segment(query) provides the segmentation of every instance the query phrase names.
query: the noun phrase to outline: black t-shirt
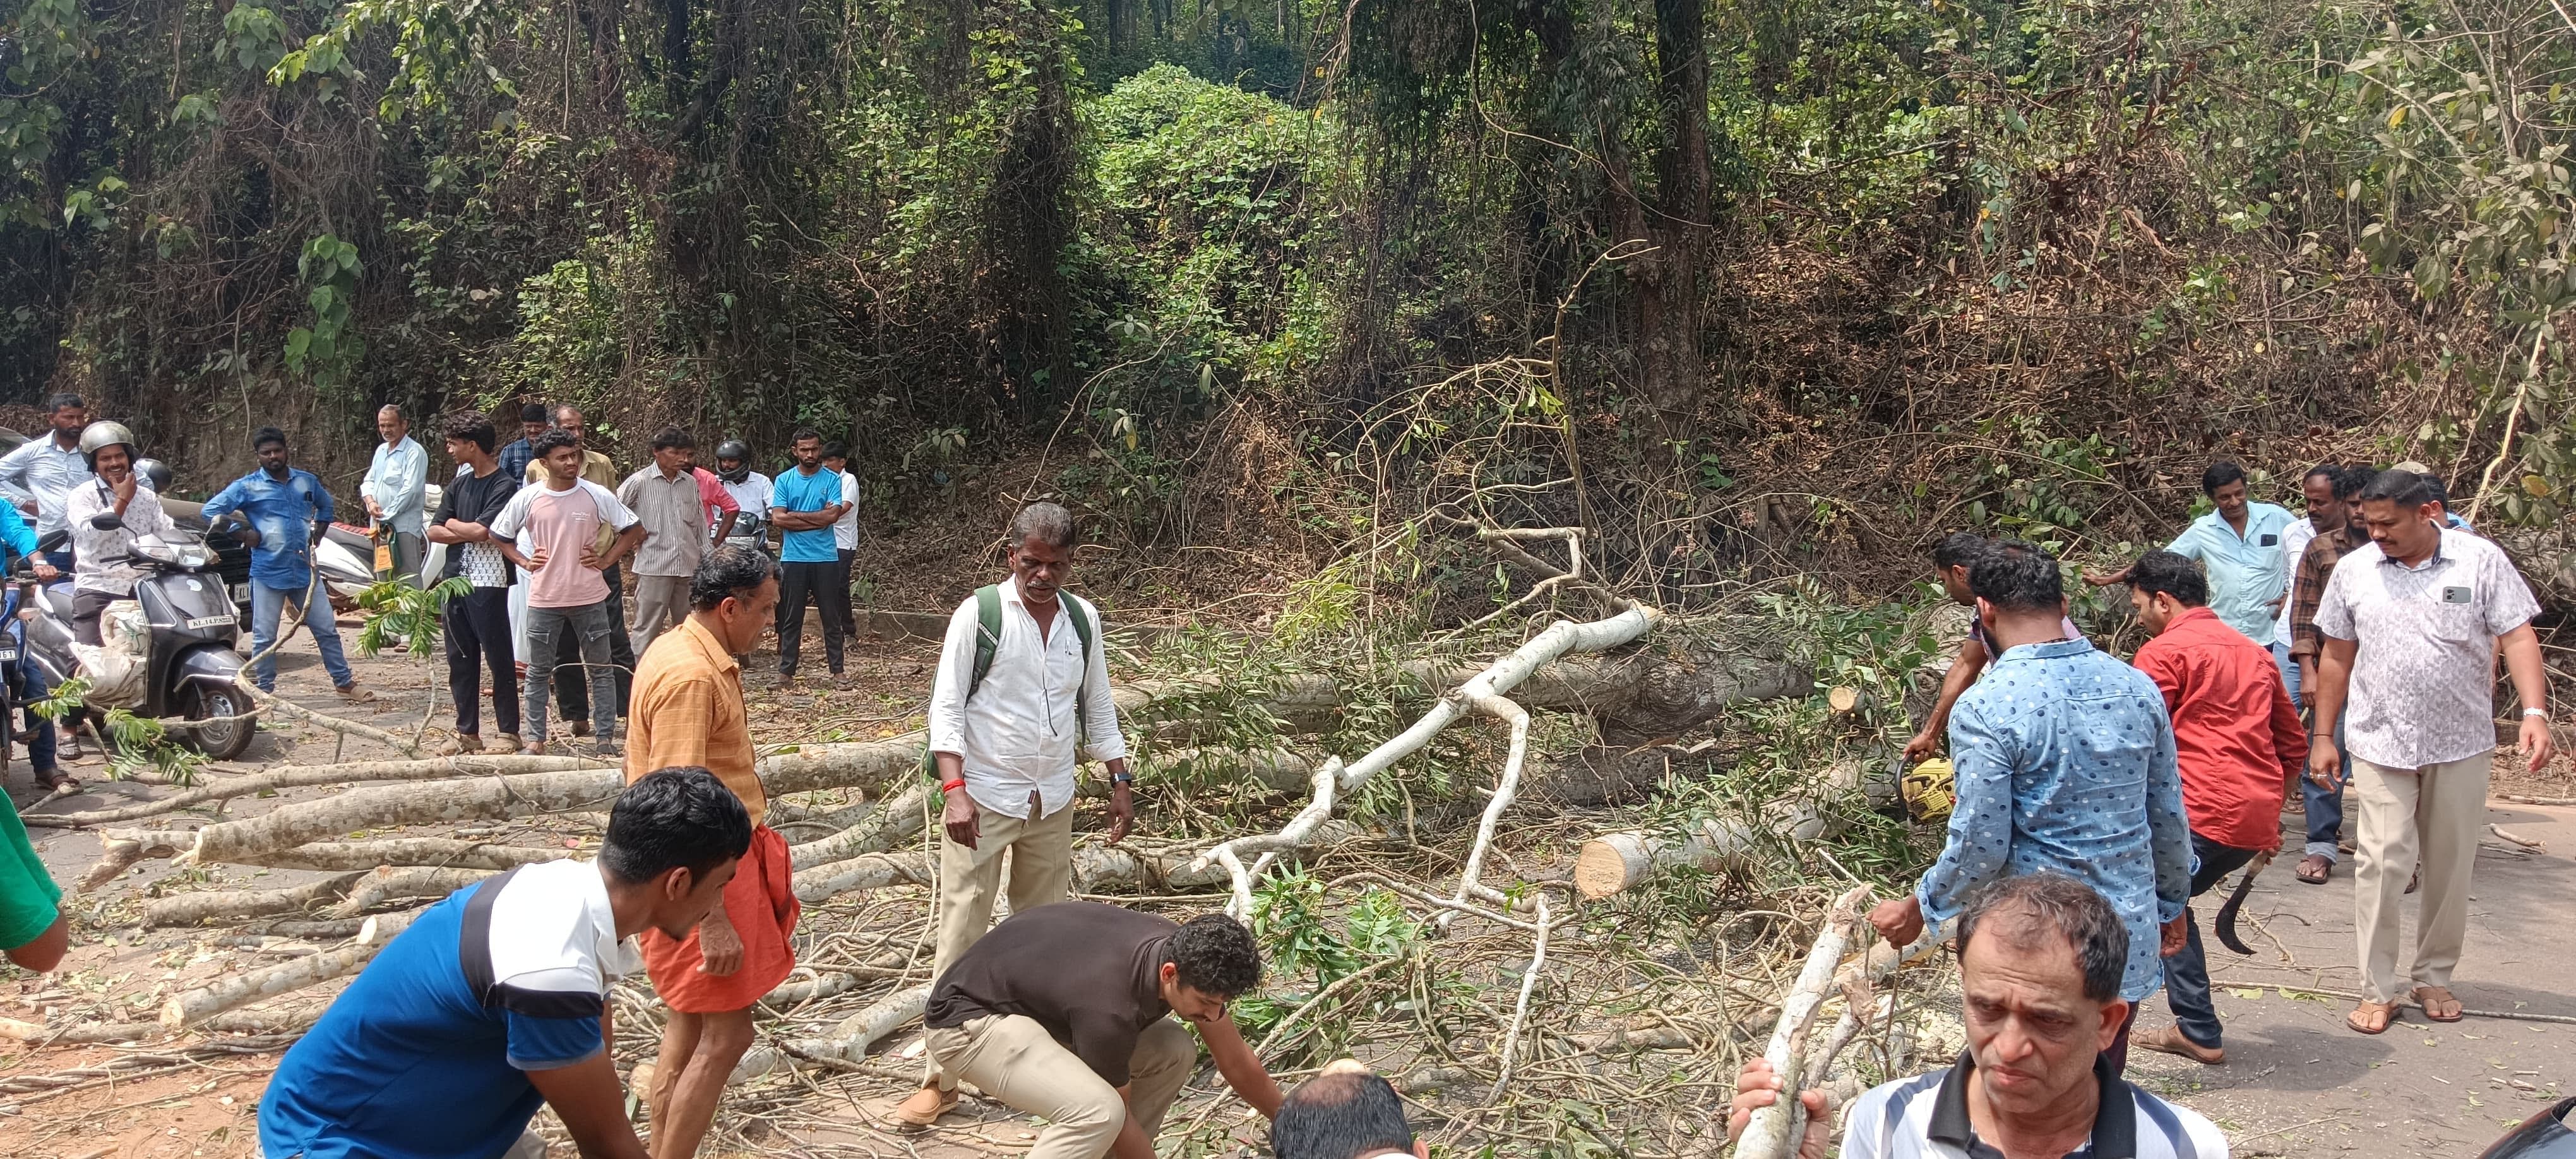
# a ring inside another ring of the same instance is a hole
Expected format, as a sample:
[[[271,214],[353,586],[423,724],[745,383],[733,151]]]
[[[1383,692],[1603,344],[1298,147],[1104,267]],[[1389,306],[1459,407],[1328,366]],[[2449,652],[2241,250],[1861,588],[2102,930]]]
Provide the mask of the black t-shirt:
[[[1012,1014],[1033,1018],[1112,1087],[1126,1085],[1137,1038],[1143,1029],[1170,1012],[1160,996],[1159,972],[1167,942],[1179,927],[1165,918],[1102,903],[1066,901],[1016,914],[985,934],[937,982],[926,1007],[925,1026],[950,1029],[985,1015]]]
[[[496,468],[491,474],[478,477],[469,470],[459,473],[445,485],[440,506],[431,521],[434,525],[453,519],[487,525],[497,518],[521,486],[518,479]],[[463,575],[465,549],[477,545],[449,544],[442,575],[443,579]],[[502,564],[505,587],[514,578],[515,570],[505,560]]]

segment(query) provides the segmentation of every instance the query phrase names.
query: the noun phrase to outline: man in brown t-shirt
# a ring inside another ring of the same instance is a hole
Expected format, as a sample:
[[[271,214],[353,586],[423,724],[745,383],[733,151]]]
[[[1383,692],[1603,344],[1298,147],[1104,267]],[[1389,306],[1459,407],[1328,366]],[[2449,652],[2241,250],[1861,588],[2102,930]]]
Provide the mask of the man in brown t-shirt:
[[[1228,1003],[1257,986],[1261,967],[1257,948],[1246,928],[1223,914],[1205,914],[1178,925],[1162,917],[1098,903],[1068,901],[1019,912],[974,943],[937,981],[926,1008],[927,1047],[942,1068],[1013,1108],[1048,1120],[1029,1154],[1032,1159],[1154,1159],[1153,1136],[1196,1062],[1196,1051],[1174,1014],[1196,1026],[1218,1070],[1238,1096],[1267,1117],[1276,1117],[1282,1095],[1229,1016]]]
[[[2314,536],[2296,566],[2291,595],[2291,659],[2299,674],[2297,707],[2305,709],[2317,686],[2317,668],[2322,652],[2322,639],[2315,622],[2318,604],[2339,560],[2372,542],[2362,519],[2356,498],[2377,473],[2367,466],[2346,466],[2338,472],[2333,489],[2347,520],[2341,528]],[[2324,884],[2340,858],[2339,835],[2344,819],[2345,789],[2351,770],[2347,760],[2332,789],[2301,777],[2300,790],[2306,825],[2305,845],[2294,875],[2305,884]]]

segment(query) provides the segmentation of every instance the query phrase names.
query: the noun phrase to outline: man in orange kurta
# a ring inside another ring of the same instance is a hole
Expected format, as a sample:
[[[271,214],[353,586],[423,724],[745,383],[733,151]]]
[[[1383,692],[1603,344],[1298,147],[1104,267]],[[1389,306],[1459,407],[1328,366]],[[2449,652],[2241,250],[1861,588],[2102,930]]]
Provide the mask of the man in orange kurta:
[[[683,941],[650,930],[641,938],[645,961],[655,989],[671,1012],[646,1100],[652,1126],[652,1159],[691,1159],[709,1126],[726,1080],[753,1040],[751,1007],[789,974],[794,962],[788,939],[798,915],[786,842],[764,824],[766,793],[757,776],[736,655],[750,653],[778,603],[777,565],[766,554],[746,546],[726,545],[710,550],[691,578],[691,614],[679,627],[656,637],[634,675],[624,773],[629,783],[659,768],[704,766],[740,797],[755,827],[751,845],[716,909]]]

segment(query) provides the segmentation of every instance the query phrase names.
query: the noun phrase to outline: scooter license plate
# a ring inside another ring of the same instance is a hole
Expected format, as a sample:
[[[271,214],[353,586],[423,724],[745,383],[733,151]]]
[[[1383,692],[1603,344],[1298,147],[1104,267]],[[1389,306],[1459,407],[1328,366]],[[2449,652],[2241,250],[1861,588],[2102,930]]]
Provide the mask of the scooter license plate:
[[[0,662],[11,662],[18,659],[18,651],[14,648],[0,647]]]
[[[193,629],[216,627],[236,623],[235,617],[228,615],[201,616],[185,620],[186,627]]]

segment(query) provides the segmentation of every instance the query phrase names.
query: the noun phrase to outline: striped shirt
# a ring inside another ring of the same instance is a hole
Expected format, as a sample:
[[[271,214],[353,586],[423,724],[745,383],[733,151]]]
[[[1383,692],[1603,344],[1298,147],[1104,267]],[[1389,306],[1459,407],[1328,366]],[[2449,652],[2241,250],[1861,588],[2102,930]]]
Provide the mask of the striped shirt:
[[[2001,1151],[1976,1137],[1967,1102],[1967,1079],[1976,1064],[1964,1051],[1955,1066],[1875,1087],[1855,1102],[1846,1122],[1841,1159],[2000,1159]],[[2067,1159],[2228,1159],[2229,1149],[2225,1136],[2204,1116],[2171,1104],[2118,1078],[2098,1056],[2094,1067],[2101,1098],[2091,1135],[2085,1146],[2068,1153]]]

